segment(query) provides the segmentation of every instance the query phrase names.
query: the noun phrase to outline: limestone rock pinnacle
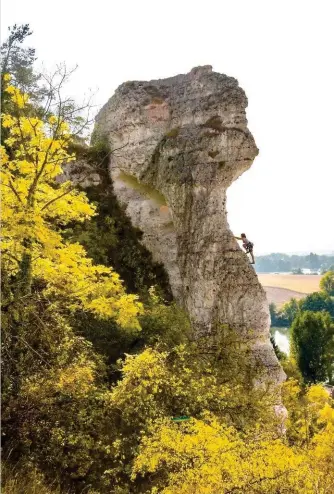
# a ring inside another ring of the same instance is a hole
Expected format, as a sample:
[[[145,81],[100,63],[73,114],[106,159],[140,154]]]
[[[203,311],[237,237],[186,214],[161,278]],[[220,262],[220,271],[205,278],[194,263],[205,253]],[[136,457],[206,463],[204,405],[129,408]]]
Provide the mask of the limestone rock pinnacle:
[[[125,205],[134,225],[144,232],[143,241],[158,262],[163,262],[168,272],[174,296],[187,309],[197,336],[211,336],[218,327],[228,327],[248,349],[249,358],[263,369],[260,381],[279,383],[284,379],[284,374],[277,360],[269,339],[270,316],[265,293],[245,253],[241,250],[228,225],[226,209],[226,190],[251,165],[258,152],[253,136],[248,129],[246,116],[247,98],[236,79],[213,71],[211,66],[195,67],[188,73],[161,80],[127,82],[121,85],[96,118],[96,133],[106,135],[115,151],[111,156],[110,171],[118,198]]]

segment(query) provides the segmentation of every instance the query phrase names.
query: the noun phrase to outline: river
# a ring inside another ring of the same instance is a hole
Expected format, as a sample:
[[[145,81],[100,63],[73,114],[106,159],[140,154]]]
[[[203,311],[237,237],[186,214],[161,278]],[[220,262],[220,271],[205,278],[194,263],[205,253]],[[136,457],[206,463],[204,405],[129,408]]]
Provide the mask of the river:
[[[274,338],[276,343],[280,350],[289,355],[290,348],[288,328],[273,328],[274,330]]]

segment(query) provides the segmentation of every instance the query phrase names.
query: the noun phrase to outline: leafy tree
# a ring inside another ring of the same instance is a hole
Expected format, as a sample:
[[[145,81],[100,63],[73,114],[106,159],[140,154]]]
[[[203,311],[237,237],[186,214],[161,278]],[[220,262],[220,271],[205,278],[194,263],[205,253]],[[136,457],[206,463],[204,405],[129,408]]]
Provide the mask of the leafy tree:
[[[280,311],[280,314],[283,319],[283,320],[287,321],[287,325],[290,326],[298,313],[299,313],[300,309],[300,306],[298,302],[295,298],[291,298],[290,301],[285,303],[282,307]]]
[[[334,319],[334,301],[326,293],[320,292],[316,292],[307,296],[299,301],[299,306],[301,311],[324,312],[328,312]]]
[[[2,108],[4,109],[3,101],[7,101],[6,94],[4,90],[5,86],[5,82],[4,78],[5,74],[10,73],[12,77],[12,83],[16,86],[23,88],[26,92],[35,93],[37,92],[37,83],[39,76],[34,74],[33,67],[35,59],[35,49],[31,48],[24,48],[22,45],[25,41],[32,33],[28,24],[18,26],[15,24],[12,28],[8,28],[10,33],[8,38],[1,46],[1,96]]]
[[[95,207],[90,205],[84,193],[77,190],[72,183],[58,181],[65,166],[76,158],[68,149],[71,138],[68,125],[60,115],[50,116],[44,121],[34,115],[34,106],[27,95],[9,83],[10,75],[5,75],[6,91],[10,96],[13,112],[4,114],[1,122],[8,131],[5,148],[1,147],[2,167],[2,287],[3,367],[2,394],[5,411],[3,415],[4,447],[13,462],[24,459],[40,466],[49,477],[60,471],[64,472],[64,482],[84,477],[91,466],[93,457],[101,459],[99,468],[103,468],[106,444],[96,443],[97,448],[92,449],[97,423],[106,424],[102,421],[105,371],[101,357],[93,352],[91,344],[80,336],[74,334],[68,323],[70,316],[79,311],[85,312],[127,329],[140,330],[138,316],[143,312],[137,296],[127,294],[118,274],[110,267],[94,264],[81,245],[67,242],[64,233],[68,224],[86,220],[95,214]],[[110,437],[99,431],[99,435],[110,442]]]
[[[299,303],[295,298],[291,298],[290,302],[286,302],[278,311],[275,304],[271,303],[269,307],[270,311],[271,319],[271,327],[285,327],[283,328],[289,327],[296,316],[300,312],[300,307]]]
[[[270,303],[269,306],[270,315],[271,319],[271,327],[286,327],[287,325],[287,320],[285,320],[282,316],[281,311],[278,311],[276,306],[274,303]]]
[[[34,66],[35,58],[35,49],[23,46],[25,41],[32,33],[28,24],[19,26],[15,25],[11,28],[8,28],[10,33],[7,40],[1,46],[1,104],[3,113],[16,114],[12,99],[6,90],[7,85],[5,79],[7,73],[11,75],[11,85],[15,87],[28,96],[33,105],[26,105],[20,109],[22,114],[39,118],[45,122],[55,114],[68,125],[72,136],[85,137],[92,122],[91,114],[92,106],[92,95],[88,95],[87,99],[78,106],[73,98],[64,95],[64,89],[69,79],[76,68],[68,69],[65,64],[60,64],[52,74],[36,72]],[[8,128],[2,127],[1,144],[8,138]]]
[[[321,278],[320,285],[321,289],[330,296],[334,296],[334,270],[330,271],[329,271]]]
[[[5,89],[7,85],[5,78],[7,73],[11,73],[11,83],[17,87],[24,88],[24,92],[28,92],[35,102],[39,99],[40,91],[38,87],[39,75],[34,73],[33,66],[35,59],[35,50],[32,48],[24,48],[22,45],[28,37],[32,34],[28,24],[19,26],[15,25],[8,29],[10,33],[7,40],[1,45],[1,105],[2,113],[13,113],[14,107],[11,97]],[[1,145],[8,137],[8,129],[3,127],[1,133]]]
[[[56,434],[57,410],[59,406],[60,417],[73,423],[72,407],[85,411],[96,392],[96,374],[102,366],[101,359],[92,352],[89,342],[73,334],[64,316],[79,310],[89,312],[101,318],[111,319],[120,326],[139,329],[138,315],[143,311],[136,295],[127,295],[118,274],[109,267],[94,264],[81,245],[65,242],[63,233],[69,222],[85,220],[95,214],[95,208],[89,204],[85,195],[68,182],[61,183],[56,180],[63,171],[63,166],[75,158],[68,151],[70,136],[67,125],[60,116],[50,116],[46,122],[33,115],[33,104],[28,115],[25,110],[30,103],[29,97],[10,84],[5,90],[10,95],[14,114],[3,114],[2,124],[9,131],[5,143],[7,151],[2,147],[2,269],[3,297],[2,302],[3,342],[3,398],[6,411],[3,417],[4,429],[6,433],[6,450],[19,457],[28,449],[32,459],[34,446],[41,449],[41,443],[48,443],[50,450],[44,450],[46,456],[54,454],[52,434]],[[53,390],[54,400],[43,401],[49,390]],[[23,416],[24,403],[29,403],[29,413]],[[94,413],[86,424],[93,429]],[[85,459],[82,455],[80,468],[84,468]],[[69,403],[68,408],[59,405],[64,401]],[[3,78],[8,83],[9,75]],[[57,462],[54,456],[54,467]]]
[[[305,311],[297,315],[292,324],[291,329],[292,352],[296,360],[297,365],[300,370],[305,381],[314,383],[324,381],[329,377],[331,379],[331,371],[333,364],[333,343],[334,327],[329,313],[317,313],[309,311]]]
[[[45,281],[47,294],[66,298],[70,307],[82,307],[104,317],[114,317],[123,326],[138,325],[137,315],[142,311],[135,295],[126,295],[118,274],[110,268],[92,263],[81,245],[65,243],[61,233],[69,222],[86,220],[95,214],[95,208],[89,204],[86,195],[79,191],[69,182],[59,183],[56,178],[63,173],[63,165],[75,159],[75,155],[67,153],[70,139],[69,128],[61,116],[51,116],[46,123],[35,117],[28,117],[21,113],[29,103],[29,97],[10,84],[5,90],[10,95],[16,110],[14,115],[4,114],[2,124],[10,133],[4,144],[10,149],[10,158],[2,147],[2,208],[3,213],[2,248],[5,268],[15,279],[14,297],[16,301],[30,293],[34,276]]]

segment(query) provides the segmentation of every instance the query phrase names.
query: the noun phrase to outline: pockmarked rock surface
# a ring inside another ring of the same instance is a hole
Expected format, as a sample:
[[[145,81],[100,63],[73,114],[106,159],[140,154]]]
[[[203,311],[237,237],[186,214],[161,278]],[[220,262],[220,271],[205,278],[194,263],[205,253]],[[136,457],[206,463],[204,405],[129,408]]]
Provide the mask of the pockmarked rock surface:
[[[284,379],[284,374],[277,360],[269,339],[270,317],[265,293],[245,253],[241,250],[228,225],[226,207],[226,190],[237,178],[250,167],[258,152],[253,136],[248,129],[246,116],[247,98],[236,79],[212,71],[212,66],[196,67],[189,73],[161,80],[128,82],[121,85],[96,117],[95,136],[107,136],[114,151],[111,156],[110,171],[118,198],[125,205],[134,225],[144,232],[143,241],[158,262],[163,262],[168,272],[174,296],[188,311],[197,336],[212,338],[218,328],[226,327],[232,330],[240,345],[248,349],[245,353],[251,365],[261,369],[260,381],[278,383]]]

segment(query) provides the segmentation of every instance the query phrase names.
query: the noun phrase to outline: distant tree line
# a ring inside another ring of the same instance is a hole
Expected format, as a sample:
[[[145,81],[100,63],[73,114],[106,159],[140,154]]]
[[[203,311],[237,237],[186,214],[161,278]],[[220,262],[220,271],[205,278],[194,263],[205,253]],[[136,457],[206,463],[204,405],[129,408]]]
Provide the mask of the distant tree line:
[[[307,255],[290,255],[279,253],[274,253],[267,255],[257,257],[256,268],[257,272],[293,272],[293,271],[297,272],[303,268],[307,268],[313,270],[319,270],[323,273],[334,269],[334,255],[330,256],[326,255],[318,255],[312,252]]]

